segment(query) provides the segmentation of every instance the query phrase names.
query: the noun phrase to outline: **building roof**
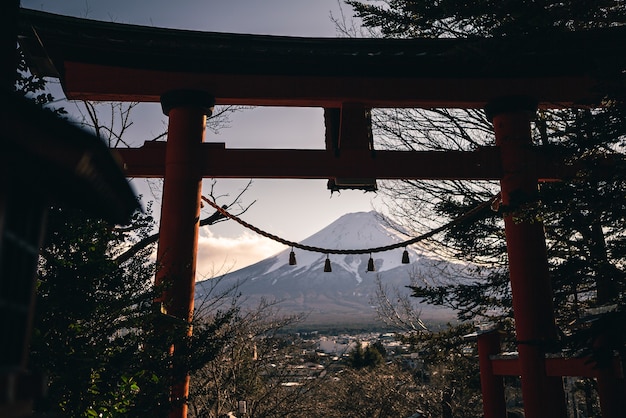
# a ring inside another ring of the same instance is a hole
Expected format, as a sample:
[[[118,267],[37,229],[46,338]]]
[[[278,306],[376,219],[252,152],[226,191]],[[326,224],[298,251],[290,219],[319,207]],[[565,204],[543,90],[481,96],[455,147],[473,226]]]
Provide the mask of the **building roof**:
[[[40,108],[31,101],[13,94],[8,95],[2,91],[2,101],[8,105],[2,114],[3,131],[0,135],[0,143],[2,147],[0,162],[15,181],[33,187],[30,192],[49,199],[54,203],[79,208],[90,214],[112,222],[124,224],[128,222],[135,211],[141,209],[136,195],[125,177],[122,167],[102,140],[61,118],[49,110]]]
[[[158,101],[161,94],[170,90],[191,88],[208,91],[214,95],[218,104],[273,105],[337,107],[346,102],[357,102],[373,107],[449,107],[478,108],[495,98],[506,95],[528,95],[538,100],[541,107],[557,107],[598,103],[614,83],[622,83],[626,64],[626,26],[548,36],[530,36],[511,38],[425,39],[311,38],[206,32],[149,27],[96,21],[21,9],[20,42],[38,74],[60,78],[69,99],[140,101]]]

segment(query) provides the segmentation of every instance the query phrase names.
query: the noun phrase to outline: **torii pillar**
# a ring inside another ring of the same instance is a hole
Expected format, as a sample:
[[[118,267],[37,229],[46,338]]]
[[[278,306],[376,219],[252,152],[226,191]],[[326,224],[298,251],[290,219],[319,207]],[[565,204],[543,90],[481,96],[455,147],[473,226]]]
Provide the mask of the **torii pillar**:
[[[488,104],[486,111],[494,126],[496,143],[500,148],[502,165],[501,194],[505,212],[504,220],[518,351],[525,418],[563,418],[567,416],[562,378],[547,376],[545,364],[545,348],[557,338],[543,224],[539,220],[526,217],[515,217],[516,213],[526,205],[537,204],[538,179],[531,174],[530,162],[524,157],[532,144],[530,122],[536,111],[536,102],[522,97],[498,99]]]
[[[201,179],[196,158],[199,145],[203,142],[207,116],[211,114],[215,99],[206,92],[190,90],[176,90],[164,94],[160,97],[163,111],[169,118],[164,180],[157,257],[156,285],[166,285],[162,297],[158,300],[164,313],[180,320],[186,327],[187,336],[191,336],[191,321],[193,316],[196,260],[201,198]],[[189,391],[189,375],[183,370],[183,376],[173,381],[170,395],[173,408],[168,417],[172,418],[185,418],[187,414],[187,405],[186,401]],[[172,351],[175,369],[177,364],[176,357],[177,344],[173,344]],[[179,346],[178,350],[185,354],[184,347]],[[179,371],[174,370],[174,376],[179,376]]]

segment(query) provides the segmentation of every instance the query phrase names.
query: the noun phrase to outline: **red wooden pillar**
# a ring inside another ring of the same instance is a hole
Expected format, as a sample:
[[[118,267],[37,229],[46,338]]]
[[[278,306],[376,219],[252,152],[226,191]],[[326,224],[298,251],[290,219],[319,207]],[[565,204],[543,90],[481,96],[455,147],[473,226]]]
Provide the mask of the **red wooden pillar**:
[[[500,330],[490,330],[478,334],[477,341],[480,373],[481,389],[483,400],[483,406],[484,418],[500,418],[506,416],[506,407],[503,377],[499,376],[493,374],[493,369],[490,357],[492,355],[499,354],[501,349],[500,344]]]
[[[492,102],[487,107],[487,112],[492,119],[495,131],[496,143],[500,148],[503,172],[501,182],[502,202],[506,212],[504,218],[515,324],[521,373],[522,393],[526,418],[558,418],[567,416],[562,377],[550,377],[546,375],[544,347],[556,339],[551,286],[549,277],[543,224],[538,220],[520,216],[522,208],[531,206],[537,202],[537,179],[530,172],[529,162],[524,158],[525,150],[531,146],[530,121],[536,110],[535,102],[522,98],[507,98]]]
[[[598,365],[597,387],[599,398],[602,418],[619,418],[624,416],[626,409],[626,400],[624,396],[624,378],[619,378],[616,374],[616,370],[612,360],[608,364]],[[606,335],[599,335],[594,343],[594,349],[597,355],[603,355],[613,360],[613,355],[612,350],[609,346]]]
[[[204,92],[180,90],[166,93],[160,98],[164,113],[169,116],[168,135],[166,150],[166,164],[164,180],[157,257],[158,267],[155,280],[157,285],[165,284],[165,289],[161,301],[164,312],[189,324],[186,331],[187,335],[191,335],[191,325],[194,303],[195,274],[201,195],[201,177],[195,160],[198,146],[203,142],[206,120],[214,103],[213,97]],[[174,382],[171,391],[171,400],[175,406],[170,414],[170,418],[183,418],[187,416],[187,406],[185,401],[189,391],[189,377],[187,373],[180,381]],[[177,343],[172,351],[176,368]],[[185,350],[180,342],[178,351],[184,354]]]

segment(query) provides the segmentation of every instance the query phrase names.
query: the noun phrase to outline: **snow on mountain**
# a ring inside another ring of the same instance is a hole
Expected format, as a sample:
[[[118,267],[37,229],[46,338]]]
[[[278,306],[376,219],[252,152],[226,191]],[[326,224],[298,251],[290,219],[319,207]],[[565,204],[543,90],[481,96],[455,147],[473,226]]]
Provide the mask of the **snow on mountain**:
[[[367,272],[367,264],[371,254],[329,254],[333,272],[322,272],[327,254],[294,248],[298,264],[292,267],[288,264],[290,249],[252,265],[225,275],[217,281],[213,279],[196,283],[196,298],[201,299],[217,284],[218,289],[236,286],[248,305],[253,305],[263,299],[280,301],[279,307],[283,313],[295,313],[306,312],[312,322],[322,323],[327,321],[368,322],[374,322],[375,310],[373,306],[377,288],[376,277],[380,278],[384,285],[408,293],[411,275],[431,268],[436,260],[421,250],[417,244],[406,248],[410,256],[411,264],[401,264],[404,247],[382,252],[372,252],[376,272]],[[403,242],[410,238],[398,227],[375,211],[346,214],[318,232],[301,242],[302,245],[332,250],[337,249],[361,250],[387,246]],[[455,316],[451,310],[420,304],[419,308],[425,320],[451,320]]]
[[[303,245],[334,250],[339,249],[353,249],[357,250],[385,246],[404,241],[410,237],[399,232],[399,227],[393,227],[376,211],[345,214],[322,230],[302,241]],[[359,255],[334,255],[329,255],[332,265],[338,265],[355,275],[357,282],[361,282],[366,271],[369,254]],[[390,251],[373,253],[376,271],[381,272],[400,266],[403,248]],[[326,256],[325,254],[295,249],[298,265],[308,268],[318,265],[323,266]],[[277,270],[285,264],[291,250],[289,249],[276,255],[274,264],[267,270],[266,274]],[[417,250],[409,249],[414,257],[418,256]],[[296,268],[292,275],[297,275],[302,271]]]

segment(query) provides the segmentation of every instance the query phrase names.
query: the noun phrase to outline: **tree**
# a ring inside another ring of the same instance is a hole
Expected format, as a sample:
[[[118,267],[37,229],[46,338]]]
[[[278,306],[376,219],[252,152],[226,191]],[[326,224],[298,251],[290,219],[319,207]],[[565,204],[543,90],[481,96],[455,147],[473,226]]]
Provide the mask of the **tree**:
[[[480,416],[482,410],[478,361],[474,351],[467,353],[466,349],[471,348],[474,343],[466,338],[474,332],[474,325],[468,321],[454,326],[450,325],[441,331],[433,332],[417,332],[401,335],[401,341],[412,345],[411,350],[418,353],[420,360],[424,366],[419,376],[425,387],[424,399],[427,404],[425,410],[446,416],[445,411],[453,416]]]
[[[47,233],[38,264],[37,305],[30,356],[31,368],[49,376],[49,396],[36,406],[37,412],[75,416],[165,416],[170,409],[169,388],[179,370],[172,368],[171,357],[168,353],[172,343],[192,325],[195,329],[194,336],[186,338],[184,346],[189,350],[181,369],[194,371],[213,359],[231,337],[229,331],[237,311],[234,307],[221,311],[216,311],[193,324],[175,322],[154,308],[153,300],[164,290],[153,286],[154,262],[152,255],[157,236],[149,202],[146,214],[136,213],[129,225],[111,225],[75,210],[53,206],[49,211]],[[123,137],[132,123],[131,112],[136,105],[84,103],[86,125],[111,146],[128,145]],[[50,106],[54,97],[45,91],[45,81],[29,73],[23,59],[18,70],[16,89],[42,106]],[[215,129],[223,123],[229,110],[224,108],[209,126]],[[204,226],[221,221],[223,217],[217,212],[200,221]],[[102,125],[99,109],[109,106],[111,120]],[[240,205],[241,192],[229,204],[239,206],[242,213],[249,207]],[[214,198],[212,183],[209,197]]]
[[[533,126],[534,143],[578,168],[577,176],[565,182],[542,184],[539,193],[540,206],[518,208],[518,216],[544,221],[557,323],[563,334],[561,343],[594,355],[598,362],[602,357],[589,348],[600,335],[608,336],[610,349],[624,352],[623,329],[614,323],[615,318],[623,317],[626,292],[623,221],[626,212],[623,197],[626,186],[623,175],[626,108],[624,87],[619,85],[603,92],[607,97],[599,108],[539,111]],[[419,234],[434,224],[456,218],[482,202],[492,200],[494,211],[484,210],[470,220],[455,225],[432,241],[430,247],[446,256],[471,262],[472,267],[429,285],[417,282],[412,285],[413,295],[431,303],[449,306],[458,310],[460,319],[501,321],[507,326],[512,315],[502,214],[512,208],[503,208],[495,198],[498,188],[496,184],[487,182],[476,183],[411,181],[381,185],[388,199],[388,205],[398,218],[408,220]],[[626,6],[622,1],[606,0],[595,2],[576,1],[466,2],[451,0],[425,2],[410,0],[390,0],[372,4],[356,1],[347,1],[370,30],[387,37],[486,37],[513,38],[520,35],[542,35],[606,27],[626,24]],[[439,109],[393,110],[372,112],[378,146],[400,149],[434,150],[439,149],[470,150],[494,143],[491,125],[482,111]],[[570,325],[580,323],[588,308],[602,307],[610,313],[600,315],[605,326],[579,329]],[[557,350],[564,347],[545,347]]]
[[[28,66],[24,58],[22,50],[18,46],[17,53],[19,58],[15,81],[15,92],[23,97],[27,97],[40,106],[48,106],[55,101],[52,94],[46,90],[46,81],[45,79],[34,74],[30,73]],[[67,113],[63,107],[54,107],[52,110],[59,115],[63,115]]]
[[[323,392],[324,396],[319,411],[311,417],[340,417],[363,418],[377,417],[381,418],[402,417],[408,417],[420,410],[425,410],[421,395],[422,387],[416,383],[413,374],[397,365],[393,364],[374,369],[365,368],[360,370],[346,369],[333,380],[328,382]]]
[[[618,0],[582,1],[572,0],[560,2],[549,0],[543,0],[512,2],[495,2],[484,0],[470,2],[458,0],[443,0],[435,2],[425,2],[417,0],[390,0],[378,1],[374,6],[359,1],[349,0],[345,2],[353,7],[357,16],[361,18],[366,27],[378,29],[384,37],[426,37],[437,38],[483,36],[511,36],[554,31],[588,29],[625,23],[623,3]]]
[[[534,128],[535,142],[545,147],[558,148],[558,156],[582,168],[571,182],[542,184],[540,195],[543,206],[526,215],[540,217],[545,222],[558,311],[562,323],[569,322],[583,307],[623,301],[624,285],[622,220],[625,212],[619,195],[624,191],[622,143],[626,132],[624,121],[624,91],[606,91],[608,98],[603,108],[539,112]],[[368,27],[378,29],[384,36],[399,37],[500,36],[588,29],[626,23],[626,6],[620,1],[595,2],[593,6],[582,2],[560,2],[542,1],[510,3],[477,2],[469,3],[450,0],[432,3],[412,1],[387,1],[381,6],[348,1]],[[475,267],[462,273],[473,280],[457,280],[437,286],[415,286],[415,295],[434,303],[449,305],[459,310],[462,320],[497,313],[496,317],[510,316],[510,298],[505,246],[500,212],[485,211],[469,221],[456,225],[439,238],[433,246],[445,249],[446,255],[472,262]],[[412,110],[391,110],[378,112],[374,121],[379,141],[386,147],[412,149],[448,149],[469,150],[493,143],[491,125],[482,112],[444,109]],[[382,187],[390,201],[389,205],[400,219],[409,219],[414,228],[425,228],[417,221],[424,218],[431,226],[434,219],[453,219],[496,194],[497,185],[492,183],[440,182],[411,181]],[[612,159],[611,173],[597,171],[608,157]]]
[[[118,267],[111,259],[122,236],[100,220],[88,220],[78,212],[53,207],[49,214],[48,233],[42,250],[39,268],[38,299],[31,353],[32,369],[44,371],[49,377],[50,389],[47,405],[40,405],[39,410],[57,411],[78,416],[87,414],[90,409],[100,412],[100,407],[119,413],[126,407],[124,398],[131,397],[136,385],[134,371],[127,366],[117,369],[113,364],[120,366],[123,358],[134,354],[138,347],[133,330],[139,326],[136,320],[148,313],[141,307],[152,300],[148,281],[153,269],[147,266],[147,255],[133,259],[126,272]],[[115,400],[119,399],[120,405],[107,405]],[[110,375],[115,369],[118,375]],[[127,328],[128,334],[122,335]],[[128,391],[123,394],[117,391]]]
[[[162,289],[155,289],[152,284],[154,266],[149,245],[126,262],[118,263],[116,258],[131,241],[129,235],[140,241],[153,227],[149,216],[136,214],[130,228],[117,228],[73,210],[53,208],[49,212],[48,233],[40,256],[37,312],[31,349],[31,367],[49,375],[49,397],[37,409],[41,412],[54,412],[72,416],[139,416],[149,412],[156,416],[165,415],[169,409],[168,392],[173,371],[168,350],[177,332],[163,332],[166,328],[158,325],[166,318],[152,309],[155,296]],[[234,312],[228,311],[196,324],[196,333],[187,341],[191,351],[186,367],[194,370],[212,359],[230,336],[222,330],[230,323]]]
[[[356,345],[348,354],[348,363],[352,368],[357,369],[369,368],[372,369],[384,362],[383,352],[381,352],[379,347],[368,345],[364,348],[362,342],[357,341]]]
[[[208,363],[192,375],[192,384],[193,400],[190,405],[190,416],[217,418],[237,409],[238,401],[246,401],[248,416],[257,418],[278,416],[290,417],[297,413],[301,416],[311,416],[310,407],[305,399],[326,380],[320,376],[325,370],[316,366],[311,368],[303,367],[300,341],[293,335],[284,334],[285,328],[301,320],[301,316],[282,316],[273,302],[263,301],[256,307],[245,311],[240,310],[231,330],[233,334],[232,343],[224,346],[215,360]]]

